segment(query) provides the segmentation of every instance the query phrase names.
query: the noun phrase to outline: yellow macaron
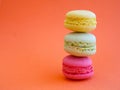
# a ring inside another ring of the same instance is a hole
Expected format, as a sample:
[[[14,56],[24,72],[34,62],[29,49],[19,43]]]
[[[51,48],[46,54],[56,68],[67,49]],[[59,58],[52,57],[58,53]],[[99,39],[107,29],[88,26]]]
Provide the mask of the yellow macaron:
[[[72,10],[74,11],[69,11],[66,15],[65,22],[64,20],[64,25],[67,29],[77,32],[89,32],[95,29],[96,27],[97,22],[96,21],[96,15],[92,12],[88,10]]]

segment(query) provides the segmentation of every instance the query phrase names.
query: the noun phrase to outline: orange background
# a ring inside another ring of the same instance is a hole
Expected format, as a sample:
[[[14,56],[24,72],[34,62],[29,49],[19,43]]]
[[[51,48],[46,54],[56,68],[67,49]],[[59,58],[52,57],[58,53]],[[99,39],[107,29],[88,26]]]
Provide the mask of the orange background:
[[[120,39],[119,41],[120,27],[119,23],[120,21],[120,15],[119,11],[120,5],[119,6],[120,0],[1,0],[0,5],[0,90],[120,90],[120,59],[119,55],[120,48],[118,48],[120,45]],[[64,28],[63,23],[65,17],[65,13],[69,11],[76,9],[88,9],[96,13],[98,22],[96,31],[91,32],[96,35],[97,39],[97,51],[96,55],[91,56],[95,70],[95,74],[92,79],[80,81],[72,81],[65,79],[62,73],[62,58],[68,54],[63,50],[64,35],[71,31]]]

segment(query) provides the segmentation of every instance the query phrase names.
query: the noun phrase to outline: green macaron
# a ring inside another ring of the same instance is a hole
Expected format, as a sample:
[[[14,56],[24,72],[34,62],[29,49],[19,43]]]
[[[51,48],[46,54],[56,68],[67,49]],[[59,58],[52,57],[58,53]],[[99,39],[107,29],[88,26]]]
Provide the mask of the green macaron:
[[[93,34],[87,33],[79,33],[73,32],[68,34],[67,34],[64,39],[64,50],[70,54],[75,56],[79,56],[81,57],[84,56],[82,57],[87,56],[94,55],[96,52],[96,38]]]

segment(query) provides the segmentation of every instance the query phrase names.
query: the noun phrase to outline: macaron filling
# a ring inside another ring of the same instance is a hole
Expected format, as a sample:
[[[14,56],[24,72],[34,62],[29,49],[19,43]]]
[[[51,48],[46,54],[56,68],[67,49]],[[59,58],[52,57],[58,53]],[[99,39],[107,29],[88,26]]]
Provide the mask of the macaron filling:
[[[75,48],[81,51],[82,50],[83,51],[87,51],[85,50],[91,51],[96,50],[95,43],[91,43],[83,42],[75,42],[65,41],[65,47],[74,48]]]
[[[78,25],[86,26],[87,24],[87,26],[96,25],[96,18],[66,18],[65,23],[65,24]]]
[[[74,74],[72,75],[77,74],[85,74],[93,72],[93,67],[91,65],[86,67],[77,66],[73,66],[65,65],[63,62],[64,69],[63,67],[63,72],[67,73],[68,74]]]

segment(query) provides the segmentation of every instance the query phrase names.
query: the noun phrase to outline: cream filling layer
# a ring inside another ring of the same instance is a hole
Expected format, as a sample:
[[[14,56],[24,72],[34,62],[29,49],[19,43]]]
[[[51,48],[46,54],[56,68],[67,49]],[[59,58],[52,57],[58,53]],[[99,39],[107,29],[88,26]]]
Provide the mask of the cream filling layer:
[[[83,42],[77,42],[73,41],[75,42],[65,41],[64,44],[66,46],[71,46],[69,47],[73,46],[72,47],[85,48],[91,48],[95,47],[95,43],[91,43]]]
[[[89,66],[84,67],[78,66],[73,66],[67,65],[63,63],[64,68],[63,69],[64,72],[70,74],[84,74],[89,73],[93,71],[93,67],[91,65]]]
[[[67,19],[63,22],[66,24],[77,25],[75,26],[80,25],[85,26],[88,25],[86,26],[96,25],[97,21],[96,23],[96,18],[65,18]]]
[[[96,51],[96,46],[95,45],[93,46],[77,46],[65,44],[64,47],[65,50],[70,50],[68,49],[73,50],[74,50],[78,52],[78,51],[81,52],[92,51]]]

